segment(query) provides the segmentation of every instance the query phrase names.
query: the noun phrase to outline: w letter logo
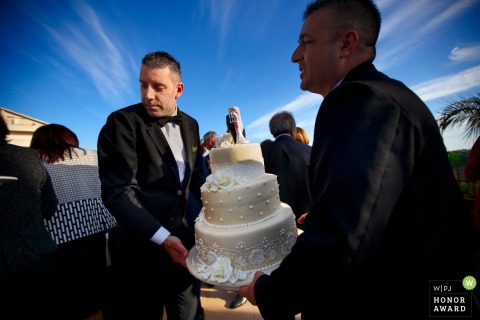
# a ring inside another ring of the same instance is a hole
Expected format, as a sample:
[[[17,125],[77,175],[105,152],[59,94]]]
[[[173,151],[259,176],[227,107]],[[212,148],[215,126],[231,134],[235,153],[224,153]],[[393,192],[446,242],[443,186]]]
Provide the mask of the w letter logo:
[[[463,286],[466,290],[473,290],[476,286],[477,282],[475,278],[472,276],[466,276],[463,280],[462,282]]]

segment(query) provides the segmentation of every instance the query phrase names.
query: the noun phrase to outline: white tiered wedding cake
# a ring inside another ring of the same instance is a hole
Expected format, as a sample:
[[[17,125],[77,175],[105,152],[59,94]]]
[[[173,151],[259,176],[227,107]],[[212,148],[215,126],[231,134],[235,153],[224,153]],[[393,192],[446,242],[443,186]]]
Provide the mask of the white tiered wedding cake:
[[[288,205],[280,201],[278,183],[275,175],[265,173],[263,159],[260,145],[243,140],[243,143],[230,145],[225,143],[220,147],[210,150],[210,163],[212,172],[201,189],[203,207],[195,223],[195,246],[191,249],[187,262],[188,269],[195,277],[207,283],[233,289],[250,283],[256,270],[268,273],[277,268],[285,256],[289,253],[297,238],[297,231],[294,214]]]

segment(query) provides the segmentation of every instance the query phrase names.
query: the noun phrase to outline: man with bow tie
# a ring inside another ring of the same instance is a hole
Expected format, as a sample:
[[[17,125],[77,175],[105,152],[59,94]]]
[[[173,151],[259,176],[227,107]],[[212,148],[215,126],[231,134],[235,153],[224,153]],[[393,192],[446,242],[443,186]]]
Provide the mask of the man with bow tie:
[[[189,251],[194,244],[193,222],[189,224],[185,216],[185,209],[189,194],[200,199],[200,186],[206,181],[202,168],[203,156],[201,152],[198,122],[178,108],[177,99],[182,95],[184,88],[181,77],[180,63],[167,52],[151,52],[143,57],[139,78],[142,103],[135,104],[111,113],[99,135],[98,142],[99,173],[102,186],[102,198],[110,212],[115,216],[118,226],[109,234],[109,246],[112,264],[113,288],[107,315],[112,318],[133,319],[162,319],[164,307],[168,318],[190,320],[199,318],[199,282],[187,271],[186,261]]]

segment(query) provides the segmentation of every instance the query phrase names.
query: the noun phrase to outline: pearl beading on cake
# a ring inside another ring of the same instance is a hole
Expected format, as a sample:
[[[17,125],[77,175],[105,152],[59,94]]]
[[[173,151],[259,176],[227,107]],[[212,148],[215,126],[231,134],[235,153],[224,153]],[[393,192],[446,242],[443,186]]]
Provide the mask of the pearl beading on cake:
[[[257,221],[277,212],[281,205],[279,194],[278,183],[275,175],[270,174],[266,174],[261,178],[247,184],[232,184],[231,175],[226,174],[215,178],[218,180],[212,179],[201,187],[201,198],[204,210],[204,219],[211,224],[222,225],[244,225],[244,224]]]
[[[195,220],[196,223],[204,223],[209,226],[214,228],[223,229],[231,229],[245,227],[255,225],[273,218],[278,215],[280,211],[275,212],[275,213],[265,217],[261,218],[258,220],[243,224],[227,225],[221,225],[215,224],[208,222],[205,218],[204,208],[202,208],[198,216]],[[263,215],[263,212],[260,212],[259,215]],[[232,209],[230,209],[230,212],[232,212]],[[224,219],[220,219],[221,222]]]

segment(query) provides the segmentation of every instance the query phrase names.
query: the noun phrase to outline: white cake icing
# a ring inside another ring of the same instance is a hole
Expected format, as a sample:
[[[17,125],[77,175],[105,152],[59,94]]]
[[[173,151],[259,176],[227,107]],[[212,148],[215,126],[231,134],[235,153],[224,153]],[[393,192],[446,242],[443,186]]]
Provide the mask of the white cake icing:
[[[198,278],[210,284],[233,287],[248,284],[256,271],[270,272],[278,266],[291,249],[297,238],[297,231],[294,214],[288,205],[280,201],[278,183],[275,175],[265,173],[260,145],[256,143],[245,143],[210,150],[210,157],[212,172],[201,189],[203,207],[195,224],[195,235],[196,243],[187,262],[190,271]]]
[[[240,226],[244,226],[261,221],[278,212],[281,204],[279,197],[279,189],[276,176],[271,174],[264,175],[259,178],[249,183],[242,183],[231,186],[229,189],[219,189],[212,191],[207,182],[201,189],[201,194],[203,206],[203,217],[206,223],[214,225],[218,228]]]

